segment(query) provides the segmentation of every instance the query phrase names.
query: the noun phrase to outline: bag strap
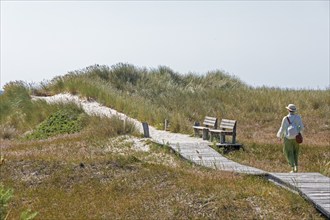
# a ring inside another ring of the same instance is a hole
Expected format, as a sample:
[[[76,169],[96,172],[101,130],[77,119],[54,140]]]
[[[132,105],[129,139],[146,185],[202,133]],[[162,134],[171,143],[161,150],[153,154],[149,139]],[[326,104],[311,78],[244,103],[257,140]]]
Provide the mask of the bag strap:
[[[291,125],[291,122],[288,116],[287,119],[290,125]]]

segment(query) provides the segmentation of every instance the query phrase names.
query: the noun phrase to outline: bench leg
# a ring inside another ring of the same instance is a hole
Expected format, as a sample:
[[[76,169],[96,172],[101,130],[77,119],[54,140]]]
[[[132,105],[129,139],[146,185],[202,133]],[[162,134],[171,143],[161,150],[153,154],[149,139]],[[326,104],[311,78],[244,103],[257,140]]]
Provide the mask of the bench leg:
[[[232,144],[235,144],[236,142],[236,134],[233,134],[232,139]]]
[[[199,130],[195,128],[194,131],[195,137],[199,137]]]
[[[210,137],[210,142],[213,142],[213,139],[216,138],[216,134],[211,132],[209,133]]]
[[[225,135],[224,134],[220,134],[220,143],[223,144],[225,143]]]

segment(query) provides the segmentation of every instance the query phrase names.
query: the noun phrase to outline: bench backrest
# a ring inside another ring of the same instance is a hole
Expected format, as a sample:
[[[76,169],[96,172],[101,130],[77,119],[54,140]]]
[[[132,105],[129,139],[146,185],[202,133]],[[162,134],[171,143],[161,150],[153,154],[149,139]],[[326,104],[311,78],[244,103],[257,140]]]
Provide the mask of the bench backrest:
[[[217,127],[217,118],[213,117],[206,116],[203,122],[203,125],[206,127],[211,127],[216,129]]]
[[[234,132],[236,132],[236,126],[237,122],[236,120],[222,119],[220,123],[220,124],[219,128],[222,130],[230,130]]]

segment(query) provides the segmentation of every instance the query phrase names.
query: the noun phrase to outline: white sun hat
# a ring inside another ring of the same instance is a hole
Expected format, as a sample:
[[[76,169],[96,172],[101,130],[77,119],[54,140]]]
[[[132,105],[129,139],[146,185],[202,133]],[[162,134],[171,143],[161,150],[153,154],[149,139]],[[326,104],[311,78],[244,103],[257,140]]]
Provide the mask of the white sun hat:
[[[294,104],[290,104],[285,108],[287,109],[292,112],[298,111],[297,110],[297,109],[295,105]]]

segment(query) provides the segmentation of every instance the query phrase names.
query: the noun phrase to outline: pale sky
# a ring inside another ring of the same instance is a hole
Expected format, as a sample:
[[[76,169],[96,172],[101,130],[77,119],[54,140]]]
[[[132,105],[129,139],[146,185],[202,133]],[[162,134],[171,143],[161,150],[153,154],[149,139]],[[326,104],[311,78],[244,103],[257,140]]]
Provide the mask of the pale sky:
[[[249,85],[288,88],[322,89],[330,88],[329,55],[329,0],[319,1],[314,0],[308,1],[301,0],[292,1],[134,1],[19,1],[1,0],[1,87],[10,81],[20,80],[37,83],[61,75],[96,64],[111,66],[119,62],[132,64],[139,67],[156,68],[161,65],[166,66],[182,74],[191,72],[201,74],[218,69],[236,76]]]

